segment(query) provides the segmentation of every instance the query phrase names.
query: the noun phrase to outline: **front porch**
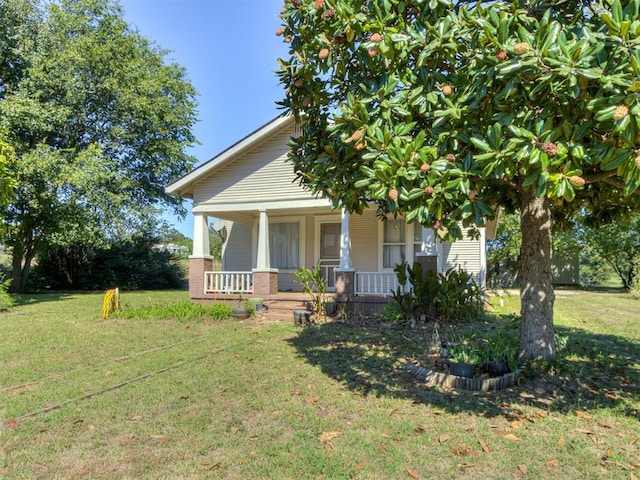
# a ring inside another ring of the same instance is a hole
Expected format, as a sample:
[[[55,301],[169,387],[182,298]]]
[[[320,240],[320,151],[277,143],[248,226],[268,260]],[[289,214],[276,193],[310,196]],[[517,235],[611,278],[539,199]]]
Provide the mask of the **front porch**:
[[[327,281],[329,286],[328,291],[335,294],[344,295],[361,296],[372,295],[385,297],[390,295],[400,287],[396,274],[392,272],[378,272],[356,271],[342,272],[333,267],[325,267],[321,266],[323,276]],[[257,288],[258,291],[254,292],[254,277],[261,277],[260,272],[242,271],[204,271],[204,295],[227,294],[271,294]],[[352,288],[345,288],[344,281],[353,278]],[[352,274],[347,276],[348,272]]]
[[[259,318],[266,321],[293,321],[293,310],[303,310],[310,311],[312,307],[311,298],[306,293],[286,291],[274,295],[260,296],[253,294],[225,294],[221,293],[204,295],[199,298],[191,298],[192,301],[207,304],[221,302],[227,303],[233,306],[242,307],[247,300],[259,298],[264,306],[263,310],[256,312]],[[368,315],[374,313],[382,313],[385,304],[391,301],[391,297],[375,295],[361,295],[348,301],[338,298],[335,293],[330,292],[325,295],[329,310],[333,312],[329,317],[340,314],[340,309],[351,315]]]

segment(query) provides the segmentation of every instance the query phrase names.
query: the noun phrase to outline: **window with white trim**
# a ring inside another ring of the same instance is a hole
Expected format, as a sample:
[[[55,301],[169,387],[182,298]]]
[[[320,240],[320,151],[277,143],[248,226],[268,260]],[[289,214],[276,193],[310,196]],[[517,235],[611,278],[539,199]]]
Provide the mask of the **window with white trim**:
[[[406,227],[404,219],[389,219],[383,222],[383,268],[393,268],[398,264],[403,263],[406,259]]]

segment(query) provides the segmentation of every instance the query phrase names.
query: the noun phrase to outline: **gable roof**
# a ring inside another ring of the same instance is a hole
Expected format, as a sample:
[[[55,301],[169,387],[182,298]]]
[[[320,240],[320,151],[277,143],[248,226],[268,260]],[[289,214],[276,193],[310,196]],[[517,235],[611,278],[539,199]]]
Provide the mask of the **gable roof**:
[[[294,117],[288,114],[283,114],[270,121],[257,129],[209,160],[194,169],[188,173],[165,187],[165,192],[185,198],[193,198],[193,186],[200,180],[238,156],[242,154],[273,133],[281,128],[289,126],[294,121]]]

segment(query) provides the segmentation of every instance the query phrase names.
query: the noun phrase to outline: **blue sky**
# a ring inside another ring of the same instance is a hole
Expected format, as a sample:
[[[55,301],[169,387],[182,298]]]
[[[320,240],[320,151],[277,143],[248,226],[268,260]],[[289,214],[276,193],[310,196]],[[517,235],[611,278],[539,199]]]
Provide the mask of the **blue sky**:
[[[275,33],[280,24],[278,13],[284,4],[284,0],[120,0],[126,21],[137,28],[140,33],[171,53],[166,57],[185,68],[189,79],[199,93],[198,121],[193,132],[201,144],[189,150],[201,164],[281,113],[274,104],[284,96],[274,72],[277,68],[277,57],[287,57],[287,47]],[[172,216],[166,217],[176,228],[188,237],[193,238],[193,218],[190,214],[182,223]]]

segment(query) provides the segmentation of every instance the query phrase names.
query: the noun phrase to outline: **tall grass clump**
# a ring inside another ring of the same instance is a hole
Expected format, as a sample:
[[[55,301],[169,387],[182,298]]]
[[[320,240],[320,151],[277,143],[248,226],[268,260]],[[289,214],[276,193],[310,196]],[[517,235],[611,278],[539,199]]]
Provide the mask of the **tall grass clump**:
[[[113,318],[126,319],[152,320],[159,319],[192,320],[206,319],[211,320],[224,320],[232,317],[232,307],[224,303],[217,303],[210,305],[195,304],[188,301],[178,301],[169,303],[153,302],[148,305],[139,307],[123,306],[118,312],[114,313]]]

